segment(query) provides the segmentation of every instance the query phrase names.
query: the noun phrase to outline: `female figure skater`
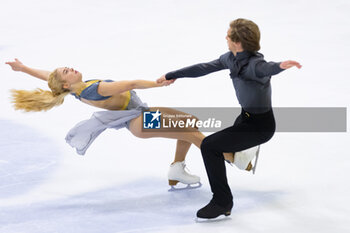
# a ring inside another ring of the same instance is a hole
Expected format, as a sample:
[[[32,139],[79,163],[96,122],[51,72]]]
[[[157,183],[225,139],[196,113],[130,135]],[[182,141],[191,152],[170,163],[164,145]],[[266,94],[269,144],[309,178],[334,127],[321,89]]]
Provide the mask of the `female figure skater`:
[[[275,131],[275,121],[271,104],[271,87],[270,82],[271,76],[279,73],[294,66],[301,69],[301,65],[295,61],[285,61],[280,63],[270,62],[266,62],[262,54],[257,52],[260,50],[260,32],[258,27],[254,22],[244,19],[238,19],[231,22],[227,34],[226,38],[228,45],[230,51],[220,56],[219,59],[206,63],[201,63],[170,72],[158,79],[157,82],[160,83],[184,77],[199,77],[217,71],[225,69],[229,69],[231,78],[236,92],[236,95],[242,108],[241,114],[237,118],[232,126],[206,137],[201,144],[201,150],[213,196],[209,204],[204,207],[197,212],[197,217],[206,219],[215,218],[221,215],[229,216],[233,205],[233,197],[227,182],[225,163],[224,158],[234,162],[237,152],[248,149],[266,142],[271,139]]]
[[[48,82],[48,85],[51,91],[47,91],[39,89],[33,91],[19,90],[12,90],[13,101],[15,109],[21,109],[25,111],[45,111],[50,109],[63,103],[65,97],[69,94],[73,95],[84,103],[97,107],[109,110],[105,111],[95,112],[89,120],[82,121],[69,131],[66,137],[67,143],[76,148],[77,153],[83,155],[95,138],[107,128],[119,129],[125,127],[135,136],[141,138],[163,137],[168,138],[177,139],[176,151],[174,160],[170,167],[168,174],[169,185],[173,188],[179,182],[189,185],[187,188],[200,187],[200,177],[185,172],[185,157],[192,143],[199,148],[202,141],[205,136],[196,129],[191,129],[186,132],[164,132],[160,131],[142,132],[142,110],[159,111],[164,114],[175,115],[184,113],[173,109],[160,107],[161,108],[152,107],[150,108],[140,100],[133,89],[142,89],[166,86],[175,81],[165,81],[161,83],[157,83],[154,81],[141,80],[123,81],[101,80],[92,80],[83,82],[81,73],[71,68],[64,67],[55,69],[53,72],[31,68],[24,65],[17,59],[12,62],[5,62],[15,71],[20,71],[40,79]],[[189,186],[194,184],[199,184],[196,186]]]

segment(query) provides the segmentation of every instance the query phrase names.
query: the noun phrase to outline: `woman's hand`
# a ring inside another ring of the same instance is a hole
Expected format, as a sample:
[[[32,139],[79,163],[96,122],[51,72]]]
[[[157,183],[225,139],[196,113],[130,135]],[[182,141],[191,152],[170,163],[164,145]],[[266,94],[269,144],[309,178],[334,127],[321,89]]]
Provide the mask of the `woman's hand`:
[[[155,82],[157,87],[168,86],[173,83],[174,83],[175,80],[167,80],[160,82],[158,82],[158,80]]]
[[[20,62],[16,57],[14,62],[8,62],[4,63],[7,64],[11,66],[12,70],[17,71],[23,71],[23,70],[25,66],[21,63],[23,62]]]
[[[156,81],[157,84],[161,86],[167,86],[175,82],[176,79],[168,80],[164,77],[166,76],[164,75],[162,76],[158,79]]]
[[[16,57],[14,62],[8,62],[4,63],[7,64],[11,66],[12,70],[16,71],[20,71],[45,81],[48,81],[50,73],[52,72],[44,70],[36,69],[23,65]]]
[[[288,69],[294,66],[295,66],[299,69],[302,67],[298,62],[290,60],[286,61],[285,61],[281,63],[280,64],[280,68],[283,69]]]

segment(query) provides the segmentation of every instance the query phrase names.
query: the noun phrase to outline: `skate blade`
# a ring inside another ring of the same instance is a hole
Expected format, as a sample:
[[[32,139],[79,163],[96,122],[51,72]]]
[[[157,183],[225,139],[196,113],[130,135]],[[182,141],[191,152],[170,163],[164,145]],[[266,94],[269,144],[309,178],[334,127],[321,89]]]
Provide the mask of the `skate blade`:
[[[200,188],[203,185],[200,182],[196,184],[187,184],[187,186],[185,187],[177,187],[174,185],[169,185],[172,187],[168,190],[169,192],[178,191],[187,190]]]
[[[259,156],[260,149],[260,145],[259,144],[258,149],[256,153],[254,165],[252,168],[252,173],[255,174],[256,169]]]
[[[231,212],[228,213],[222,214],[215,218],[208,218],[210,219],[197,217],[195,218],[195,222],[200,223],[204,223],[219,222],[229,220],[231,220],[231,217],[229,217],[231,213]]]

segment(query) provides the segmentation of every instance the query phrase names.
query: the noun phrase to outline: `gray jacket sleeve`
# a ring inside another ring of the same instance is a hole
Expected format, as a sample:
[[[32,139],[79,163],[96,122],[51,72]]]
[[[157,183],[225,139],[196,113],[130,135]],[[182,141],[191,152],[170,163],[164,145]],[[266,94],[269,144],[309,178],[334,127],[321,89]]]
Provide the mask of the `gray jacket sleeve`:
[[[170,72],[165,75],[166,79],[169,80],[178,78],[187,77],[193,78],[203,76],[213,72],[215,72],[226,68],[219,58],[210,62],[206,63],[201,63],[183,68],[175,71]]]
[[[260,60],[256,63],[255,68],[255,73],[257,77],[265,77],[275,75],[283,71],[285,70],[283,69],[281,69],[280,66],[280,62],[276,63],[277,62],[267,62],[264,60]]]

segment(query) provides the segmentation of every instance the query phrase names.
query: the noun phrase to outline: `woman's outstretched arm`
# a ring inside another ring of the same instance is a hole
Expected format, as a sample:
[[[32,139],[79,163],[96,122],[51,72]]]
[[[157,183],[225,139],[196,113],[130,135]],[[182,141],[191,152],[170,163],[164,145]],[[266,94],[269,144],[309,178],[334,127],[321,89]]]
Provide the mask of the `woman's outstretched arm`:
[[[172,80],[160,83],[154,82],[156,81],[142,80],[132,80],[128,81],[124,81],[106,82],[100,82],[98,89],[98,93],[103,96],[109,96],[127,91],[134,89],[145,89],[157,87],[166,86],[167,86],[174,82]]]
[[[51,72],[49,71],[37,69],[31,68],[26,66],[16,58],[15,61],[11,62],[4,63],[10,65],[13,70],[16,71],[20,71],[28,74],[34,77],[38,78],[42,80],[47,81]]]

